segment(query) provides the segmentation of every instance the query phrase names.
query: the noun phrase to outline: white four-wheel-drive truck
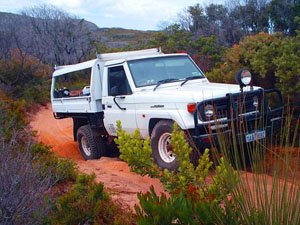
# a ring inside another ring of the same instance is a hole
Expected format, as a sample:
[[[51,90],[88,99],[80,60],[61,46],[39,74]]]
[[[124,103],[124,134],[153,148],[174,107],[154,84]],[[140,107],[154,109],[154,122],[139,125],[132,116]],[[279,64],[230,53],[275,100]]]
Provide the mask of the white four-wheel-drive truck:
[[[276,90],[266,90],[251,85],[251,74],[247,69],[241,69],[237,74],[237,85],[216,83],[210,82],[188,54],[181,53],[171,54],[164,54],[158,49],[147,49],[145,50],[99,54],[96,59],[73,65],[57,67],[53,74],[51,92],[51,99],[53,112],[56,119],[73,118],[73,126],[74,140],[78,141],[81,154],[86,160],[99,158],[112,149],[113,139],[117,136],[116,127],[116,121],[120,120],[124,131],[131,133],[138,128],[142,138],[150,137],[154,160],[161,168],[175,169],[177,165],[176,155],[172,152],[171,138],[172,126],[174,122],[191,137],[193,144],[200,152],[205,148],[211,146],[211,141],[217,139],[218,132],[228,133],[243,123],[247,125],[247,129],[235,133],[242,142],[249,143],[260,139],[264,139],[271,134],[273,126],[280,124],[282,111],[282,98],[280,92]],[[273,94],[281,102],[272,108],[268,101],[267,94]],[[264,121],[264,125],[258,129],[255,125],[259,121]]]

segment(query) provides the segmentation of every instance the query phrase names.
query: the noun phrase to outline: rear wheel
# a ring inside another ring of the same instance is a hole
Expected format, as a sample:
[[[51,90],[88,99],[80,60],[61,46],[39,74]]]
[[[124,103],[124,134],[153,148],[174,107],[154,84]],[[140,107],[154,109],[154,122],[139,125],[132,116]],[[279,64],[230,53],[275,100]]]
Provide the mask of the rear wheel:
[[[79,128],[77,132],[77,138],[79,146],[80,151],[85,160],[93,159],[97,159],[104,155],[106,151],[107,146],[106,145],[104,138],[100,136],[97,132],[92,130],[90,126],[91,125],[84,125]]]

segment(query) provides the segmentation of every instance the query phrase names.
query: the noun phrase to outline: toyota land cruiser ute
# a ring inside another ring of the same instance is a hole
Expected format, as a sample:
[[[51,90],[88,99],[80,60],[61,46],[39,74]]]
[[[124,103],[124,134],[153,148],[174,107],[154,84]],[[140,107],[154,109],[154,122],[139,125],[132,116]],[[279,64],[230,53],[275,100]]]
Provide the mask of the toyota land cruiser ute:
[[[73,126],[74,140],[78,141],[81,154],[85,160],[99,158],[112,149],[113,139],[117,136],[116,123],[119,119],[125,131],[131,133],[138,128],[142,138],[150,137],[154,160],[161,168],[175,169],[177,165],[176,155],[172,153],[171,138],[172,126],[175,121],[192,139],[193,145],[197,147],[200,151],[211,145],[211,140],[216,139],[218,132],[227,133],[231,132],[232,124],[237,125],[243,122],[247,125],[247,129],[236,133],[241,141],[247,143],[266,138],[271,132],[272,128],[280,124],[283,107],[281,93],[276,90],[265,90],[259,87],[252,86],[250,71],[241,68],[236,77],[238,84],[211,83],[187,53],[165,54],[158,49],[147,49],[145,50],[99,54],[96,59],[73,65],[57,67],[53,74],[51,92],[51,99],[53,112],[55,119],[73,118]],[[271,93],[281,102],[275,107],[271,107],[266,96]],[[255,125],[260,120],[265,121],[263,126],[258,129]]]

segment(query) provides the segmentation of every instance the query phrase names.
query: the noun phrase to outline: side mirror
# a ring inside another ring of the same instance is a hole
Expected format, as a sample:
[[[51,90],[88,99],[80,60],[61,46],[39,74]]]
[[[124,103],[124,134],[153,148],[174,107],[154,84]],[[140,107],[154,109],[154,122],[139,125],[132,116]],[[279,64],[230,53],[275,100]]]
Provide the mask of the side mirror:
[[[248,85],[251,84],[252,77],[251,73],[248,69],[244,68],[240,70],[237,73],[235,78],[237,83],[240,85],[241,89],[241,90]]]

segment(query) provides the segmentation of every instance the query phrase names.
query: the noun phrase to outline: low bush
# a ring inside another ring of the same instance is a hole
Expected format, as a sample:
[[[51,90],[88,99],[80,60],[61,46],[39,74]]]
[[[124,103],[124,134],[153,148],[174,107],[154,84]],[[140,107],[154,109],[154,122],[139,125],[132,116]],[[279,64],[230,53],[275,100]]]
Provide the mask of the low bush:
[[[127,160],[132,170],[142,175],[148,174],[152,177],[159,178],[169,192],[170,198],[163,195],[160,197],[152,190],[145,194],[139,194],[138,197],[140,201],[141,207],[136,206],[136,211],[138,216],[137,223],[142,224],[216,224],[219,218],[210,216],[217,212],[230,221],[230,215],[225,213],[223,207],[225,202],[229,203],[228,198],[229,193],[239,180],[231,166],[222,158],[214,174],[208,174],[213,163],[211,162],[208,148],[200,158],[197,167],[192,164],[189,156],[192,150],[186,142],[184,133],[179,129],[178,125],[174,124],[174,130],[172,134],[172,147],[179,163],[178,172],[165,170],[161,171],[153,161],[149,140],[141,140],[139,131],[137,129],[133,135],[126,134],[118,121],[117,127],[118,137],[115,141],[119,146],[121,155],[121,159]]]
[[[49,216],[47,220],[49,224],[65,225],[74,224],[125,224],[132,224],[133,218],[131,214],[125,210],[122,210],[120,206],[118,206],[111,201],[108,195],[104,190],[104,186],[100,183],[96,183],[93,175],[87,175],[81,174],[78,175],[75,183],[67,193],[59,197],[54,205],[53,209]]]
[[[14,132],[22,128],[27,125],[27,121],[25,115],[26,115],[25,106],[25,101],[21,100],[16,101],[8,97],[4,94],[0,94],[0,134],[1,138],[3,138],[7,140],[11,139]]]
[[[46,203],[45,199],[46,193],[57,183],[52,178],[51,173],[41,172],[43,170],[42,165],[36,163],[30,151],[30,146],[23,146],[18,143],[18,139],[15,134],[14,137],[8,142],[1,140],[0,153],[0,224],[41,224],[49,210],[50,206]]]
[[[54,154],[51,150],[49,146],[45,146],[44,144],[40,143],[33,143],[30,149],[34,159],[37,164],[41,165],[40,170],[41,173],[49,173],[54,181],[57,183],[60,183],[68,181],[74,181],[76,180],[77,172],[75,168],[75,164],[72,160],[64,159]]]
[[[130,167],[131,171],[135,172],[142,175],[146,175],[147,174],[153,177],[159,176],[160,171],[154,162],[153,158],[151,157],[152,153],[152,150],[150,146],[150,140],[148,139],[144,140],[140,139],[140,133],[138,129],[131,135],[127,134],[123,129],[122,131],[121,122],[117,120],[118,134],[118,138],[114,141],[118,144],[121,154],[119,158],[127,162]]]

